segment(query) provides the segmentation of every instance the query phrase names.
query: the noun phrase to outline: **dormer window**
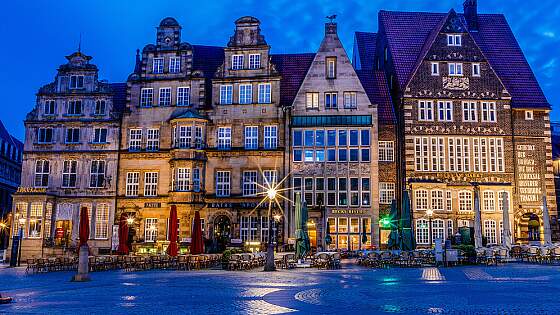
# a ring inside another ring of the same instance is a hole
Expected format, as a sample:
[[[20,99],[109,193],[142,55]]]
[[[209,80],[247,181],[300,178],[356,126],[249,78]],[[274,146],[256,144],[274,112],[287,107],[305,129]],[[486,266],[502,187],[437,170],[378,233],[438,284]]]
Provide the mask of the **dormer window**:
[[[472,66],[472,76],[477,77],[481,76],[480,75],[480,64],[478,63],[473,63]]]
[[[327,57],[326,60],[326,78],[328,79],[332,79],[336,78],[337,71],[336,66],[336,57]]]
[[[106,109],[106,101],[104,100],[97,100],[95,104],[94,116],[95,115],[105,115]]]
[[[431,65],[431,75],[436,76],[440,75],[439,74],[439,63],[437,62],[432,62]]]
[[[249,57],[249,68],[252,69],[259,69],[260,67],[260,60],[261,55],[259,54],[250,54]]]
[[[534,111],[528,110],[526,111],[525,112],[525,120],[533,120],[534,118],[533,112]]]
[[[159,74],[163,73],[164,65],[164,59],[162,58],[154,58],[153,61],[153,68],[152,72],[155,74]]]
[[[46,100],[44,104],[44,114],[47,115],[55,115],[56,113],[56,104],[54,100]]]
[[[171,57],[169,61],[169,72],[172,73],[179,73],[181,70],[181,61],[180,57]]]
[[[447,34],[447,46],[461,46],[462,44],[462,39],[460,34]]]
[[[448,64],[449,70],[449,76],[462,76],[463,74],[463,70],[462,63],[450,63]]]
[[[244,56],[242,55],[232,55],[232,70],[239,70],[243,69],[244,63]]]
[[[82,75],[71,75],[70,78],[70,89],[80,89],[84,87],[84,76]]]

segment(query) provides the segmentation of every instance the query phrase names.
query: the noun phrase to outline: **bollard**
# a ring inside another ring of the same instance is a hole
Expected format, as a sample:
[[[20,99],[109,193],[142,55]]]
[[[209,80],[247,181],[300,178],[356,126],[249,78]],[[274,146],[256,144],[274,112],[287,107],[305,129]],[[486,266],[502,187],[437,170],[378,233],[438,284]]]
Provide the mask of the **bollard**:
[[[80,247],[79,252],[78,268],[78,272],[77,274],[73,276],[72,281],[77,282],[82,282],[89,281],[91,280],[89,276],[89,247],[86,243]]]

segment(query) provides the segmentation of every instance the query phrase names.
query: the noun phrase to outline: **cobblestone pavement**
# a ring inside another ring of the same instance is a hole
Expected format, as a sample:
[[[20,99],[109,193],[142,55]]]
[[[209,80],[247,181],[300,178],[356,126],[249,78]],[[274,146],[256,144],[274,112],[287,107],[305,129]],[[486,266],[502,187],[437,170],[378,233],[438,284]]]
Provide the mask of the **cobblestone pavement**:
[[[560,314],[560,267],[516,264],[497,267],[415,268],[405,269],[368,269],[346,264],[342,270],[327,271],[314,269],[282,271],[267,273],[258,271],[242,272],[230,272],[218,270],[200,271],[150,271],[134,272],[116,271],[92,273],[92,281],[85,283],[70,283],[72,272],[26,275],[23,269],[0,268],[0,294],[14,297],[15,303],[0,306],[0,313],[56,313],[77,314],[81,313],[214,314],[274,314],[289,313],[342,314],[346,313],[361,314],[393,313],[402,314]]]

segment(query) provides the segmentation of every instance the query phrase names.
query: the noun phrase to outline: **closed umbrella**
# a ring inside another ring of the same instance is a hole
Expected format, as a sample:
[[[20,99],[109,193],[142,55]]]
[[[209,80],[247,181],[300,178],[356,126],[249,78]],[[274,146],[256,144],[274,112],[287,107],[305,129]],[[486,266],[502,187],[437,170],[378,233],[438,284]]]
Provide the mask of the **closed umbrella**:
[[[195,214],[193,230],[191,233],[191,240],[190,253],[193,254],[201,254],[204,252],[204,248],[201,221],[199,211],[196,211]]]
[[[551,233],[551,229],[550,222],[549,213],[547,205],[547,201],[546,196],[543,196],[543,217],[544,237],[544,241],[546,245],[548,245],[552,244]]]
[[[474,212],[475,220],[474,224],[475,244],[475,248],[481,248],[482,246],[482,238],[481,217],[480,200],[479,191],[478,187],[475,187],[474,192]]]
[[[393,199],[391,204],[390,215],[390,227],[391,231],[389,235],[389,239],[388,240],[387,245],[389,249],[397,249],[399,245],[399,238],[398,227],[395,223],[398,216],[397,210],[396,200]]]
[[[307,232],[307,223],[308,219],[307,206],[304,200],[302,203],[301,193],[296,193],[295,217],[296,219],[296,229],[295,233],[296,241],[296,257],[299,259],[303,259],[307,254],[310,250],[310,245],[309,238]]]
[[[78,247],[80,250],[83,245],[88,246],[87,242],[89,237],[90,231],[88,215],[87,207],[82,207],[81,210],[80,214],[79,235],[79,245]]]
[[[326,230],[325,243],[327,248],[328,250],[328,248],[332,242],[332,237],[330,235],[330,224],[328,220],[327,219]]]
[[[361,238],[362,244],[366,244],[368,239],[367,236],[367,229],[366,220],[362,219],[362,240]],[[363,246],[364,248],[366,247],[364,246]]]
[[[502,245],[504,247],[508,249],[508,250],[511,249],[511,241],[512,243],[511,234],[509,216],[509,197],[508,193],[503,193],[503,218],[502,222],[503,226]]]
[[[125,213],[122,213],[120,218],[119,225],[118,234],[119,232],[119,242],[117,252],[122,255],[126,255],[129,254],[128,241],[128,237],[129,229],[126,216]]]
[[[177,230],[177,212],[176,205],[172,205],[170,211],[169,227],[168,235],[170,242],[168,247],[167,248],[167,254],[171,256],[177,256],[178,252],[177,237],[178,239]],[[200,217],[199,220],[200,222]]]
[[[90,279],[88,272],[89,272],[89,261],[88,257],[89,253],[89,248],[87,243],[89,236],[90,229],[89,228],[89,223],[87,207],[82,207],[80,212],[79,233],[79,242],[78,273],[72,277],[72,281],[89,281]]]
[[[415,247],[415,242],[412,231],[411,210],[410,200],[408,191],[406,189],[403,194],[401,219],[400,248],[402,250],[413,250]]]

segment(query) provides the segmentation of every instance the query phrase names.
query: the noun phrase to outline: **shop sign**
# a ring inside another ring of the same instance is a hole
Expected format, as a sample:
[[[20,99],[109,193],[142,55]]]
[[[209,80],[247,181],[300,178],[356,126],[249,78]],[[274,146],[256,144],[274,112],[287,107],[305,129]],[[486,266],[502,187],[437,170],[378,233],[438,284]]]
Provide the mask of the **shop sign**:
[[[145,203],[144,204],[144,208],[159,208],[161,207],[161,203],[159,202],[147,202]]]
[[[231,239],[230,242],[232,244],[242,244],[242,239]]]
[[[367,214],[368,212],[367,210],[359,209],[335,209],[331,210],[332,215],[333,214]]]
[[[25,187],[18,187],[17,192],[18,193],[45,193],[47,192],[47,188],[26,187]]]
[[[55,238],[59,238],[59,239],[64,237],[64,229],[61,227],[57,227],[55,231]]]

